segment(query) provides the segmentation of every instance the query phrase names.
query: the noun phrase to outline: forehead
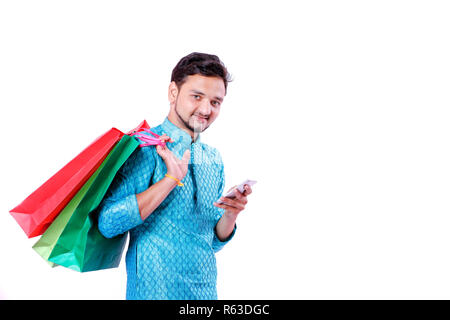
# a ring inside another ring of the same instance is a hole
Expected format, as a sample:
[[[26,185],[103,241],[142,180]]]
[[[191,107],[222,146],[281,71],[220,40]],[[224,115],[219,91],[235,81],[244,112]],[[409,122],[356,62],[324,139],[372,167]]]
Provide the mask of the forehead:
[[[202,92],[208,95],[212,96],[225,97],[225,86],[222,78],[216,77],[209,77],[201,75],[195,74],[197,75],[190,75],[185,78],[185,82],[181,87],[181,91],[191,91],[193,90]]]

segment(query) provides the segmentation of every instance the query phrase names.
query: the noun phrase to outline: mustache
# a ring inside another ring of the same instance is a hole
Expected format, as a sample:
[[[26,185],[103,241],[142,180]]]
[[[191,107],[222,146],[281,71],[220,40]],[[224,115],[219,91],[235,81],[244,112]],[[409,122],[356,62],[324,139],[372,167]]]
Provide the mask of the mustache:
[[[201,118],[208,119],[209,119],[209,116],[205,116],[200,114],[193,114],[193,116],[197,116]]]

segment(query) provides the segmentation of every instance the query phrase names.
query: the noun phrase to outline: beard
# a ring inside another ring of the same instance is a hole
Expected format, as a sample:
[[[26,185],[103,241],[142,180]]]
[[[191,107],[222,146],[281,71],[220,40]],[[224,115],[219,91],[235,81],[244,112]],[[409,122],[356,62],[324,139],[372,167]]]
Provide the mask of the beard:
[[[209,125],[204,124],[196,119],[193,114],[186,119],[178,112],[178,107],[177,109],[178,104],[176,100],[175,104],[175,108],[174,108],[177,115],[180,120],[186,127],[187,128],[193,132],[198,133],[200,133],[206,130],[209,126]]]

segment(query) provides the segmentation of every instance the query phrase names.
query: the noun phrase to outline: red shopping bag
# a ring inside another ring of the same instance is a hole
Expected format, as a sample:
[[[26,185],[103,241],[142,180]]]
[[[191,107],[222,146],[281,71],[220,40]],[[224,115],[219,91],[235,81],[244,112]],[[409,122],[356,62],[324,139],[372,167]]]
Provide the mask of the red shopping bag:
[[[30,238],[40,235],[44,232],[62,210],[98,168],[118,141],[121,139],[124,133],[114,127],[98,138],[78,155],[31,194],[20,204],[9,212],[15,218],[26,234]],[[138,131],[142,128],[148,129],[149,127],[145,119],[139,126],[130,132]]]

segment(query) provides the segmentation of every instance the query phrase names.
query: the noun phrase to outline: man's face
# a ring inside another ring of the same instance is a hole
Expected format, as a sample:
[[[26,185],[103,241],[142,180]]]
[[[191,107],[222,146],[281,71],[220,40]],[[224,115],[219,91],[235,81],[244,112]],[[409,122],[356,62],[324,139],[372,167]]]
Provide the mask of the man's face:
[[[171,114],[169,120],[174,121],[176,125],[183,127],[190,131],[198,133],[202,132],[212,124],[219,114],[221,105],[225,95],[225,86],[223,80],[218,77],[208,77],[196,74],[187,76],[184,83],[178,89],[173,81],[169,87],[169,99],[171,103]]]

